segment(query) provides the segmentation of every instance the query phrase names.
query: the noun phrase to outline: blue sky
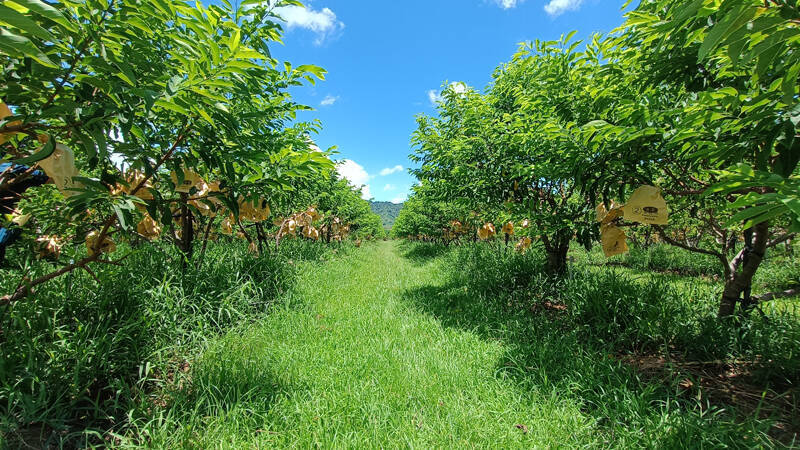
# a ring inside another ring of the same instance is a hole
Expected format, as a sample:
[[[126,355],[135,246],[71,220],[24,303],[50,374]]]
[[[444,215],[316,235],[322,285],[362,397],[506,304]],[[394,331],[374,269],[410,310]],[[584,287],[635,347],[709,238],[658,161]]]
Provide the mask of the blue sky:
[[[407,0],[403,1],[305,0],[306,9],[291,9],[280,13],[287,21],[284,45],[272,48],[273,57],[297,64],[316,64],[328,70],[326,81],[294,90],[293,94],[298,101],[314,107],[315,111],[302,114],[300,120],[321,119],[324,129],[315,139],[321,148],[338,147],[337,159],[348,160],[339,171],[357,185],[365,184],[368,195],[378,200],[399,202],[405,198],[415,178],[408,174],[411,135],[415,128],[415,116],[420,113],[435,114],[433,101],[445,82],[463,82],[482,91],[490,81],[493,70],[512,56],[521,41],[554,39],[573,30],[579,30],[575,38],[585,38],[595,32],[608,32],[622,24],[621,0]]]

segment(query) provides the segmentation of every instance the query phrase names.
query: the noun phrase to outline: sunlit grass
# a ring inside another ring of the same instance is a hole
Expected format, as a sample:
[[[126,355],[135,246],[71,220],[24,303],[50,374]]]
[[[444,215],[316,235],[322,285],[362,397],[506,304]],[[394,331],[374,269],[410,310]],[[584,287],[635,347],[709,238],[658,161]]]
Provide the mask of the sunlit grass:
[[[770,445],[773,421],[687,395],[676,380],[647,380],[613,356],[629,345],[665,351],[702,330],[696,316],[713,312],[713,283],[695,283],[675,275],[658,275],[649,280],[644,272],[630,273],[630,269],[594,267],[563,282],[550,283],[538,273],[540,262],[535,254],[521,257],[500,248],[448,249],[386,242],[371,244],[342,259],[323,264],[303,266],[297,289],[270,315],[213,341],[187,374],[164,393],[165,405],[140,412],[122,444],[175,448],[307,447],[364,448],[395,448],[663,447],[667,448]],[[589,303],[606,295],[608,314],[619,316],[619,322],[591,325],[583,315],[594,307]],[[570,306],[567,312],[531,309],[532,305],[562,299]],[[693,290],[703,305],[682,305],[682,295]],[[645,304],[657,301],[667,302],[653,309]],[[686,315],[666,322],[663,315]],[[643,295],[663,297],[633,301]],[[601,284],[589,287],[582,283],[593,281]]]
[[[684,361],[731,360],[753,362],[750,381],[757,388],[787,391],[797,380],[800,325],[782,306],[767,306],[767,320],[757,314],[741,328],[720,325],[715,316],[720,284],[710,275],[682,275],[679,269],[697,264],[672,253],[662,253],[655,272],[637,264],[609,265],[595,253],[574,250],[568,276],[555,280],[543,275],[543,255],[537,248],[522,256],[496,243],[445,247],[395,242],[366,243],[360,249],[287,242],[280,252],[255,258],[242,247],[214,247],[206,266],[184,276],[169,271],[171,255],[140,254],[133,267],[149,267],[136,273],[110,270],[99,274],[106,281],[99,287],[89,279],[64,280],[6,317],[6,352],[4,434],[33,443],[50,442],[158,448],[262,448],[285,447],[383,448],[688,447],[754,447],[788,443],[799,418],[764,405],[759,414],[744,404],[709,398],[708,392],[686,388],[684,380],[695,375],[669,372],[646,374],[623,362],[625,358],[646,355]],[[798,272],[787,256],[764,267],[774,285],[794,278]],[[80,296],[65,300],[66,288]]]
[[[598,444],[592,418],[581,412],[581,403],[554,391],[521,386],[508,376],[503,366],[510,347],[506,343],[465,330],[445,326],[436,317],[419,310],[405,297],[408,292],[427,286],[437,286],[442,281],[437,262],[414,265],[393,250],[394,243],[381,243],[369,246],[353,256],[302,274],[299,288],[286,308],[217,341],[194,366],[185,389],[175,392],[164,422],[144,424],[137,437],[149,436],[146,443],[157,447],[280,446],[386,447],[411,446],[424,448],[462,446],[518,447]]]

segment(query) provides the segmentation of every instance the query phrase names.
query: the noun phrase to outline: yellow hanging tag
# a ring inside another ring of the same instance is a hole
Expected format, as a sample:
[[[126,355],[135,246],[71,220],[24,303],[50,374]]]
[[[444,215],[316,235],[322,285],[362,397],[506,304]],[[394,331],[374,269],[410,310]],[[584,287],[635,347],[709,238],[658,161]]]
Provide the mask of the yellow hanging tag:
[[[661,194],[661,189],[653,186],[640,186],[633,194],[624,208],[624,215],[627,220],[644,224],[661,225],[667,225],[669,212],[667,204]]]

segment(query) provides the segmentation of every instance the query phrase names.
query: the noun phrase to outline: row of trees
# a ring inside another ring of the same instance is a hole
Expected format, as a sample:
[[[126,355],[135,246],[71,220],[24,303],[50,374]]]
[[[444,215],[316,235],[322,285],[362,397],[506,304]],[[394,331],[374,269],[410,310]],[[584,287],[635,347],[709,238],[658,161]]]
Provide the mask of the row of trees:
[[[306,238],[331,240],[350,231],[370,234],[376,220],[358,191],[336,177],[331,152],[318,149],[309,137],[319,129],[319,123],[297,122],[297,113],[309,108],[294,102],[287,90],[324,78],[324,70],[315,66],[295,66],[271,58],[270,46],[280,41],[282,31],[275,8],[301,4],[294,0],[238,3],[235,7],[226,1],[208,6],[177,0],[62,0],[54,4],[38,0],[11,0],[0,3],[0,100],[0,139],[4,162],[10,163],[0,176],[4,205],[23,208],[6,218],[5,227],[24,225],[28,243],[57,262],[50,273],[35,273],[32,263],[38,252],[30,252],[16,262],[23,273],[17,288],[0,299],[5,304],[27,297],[35,286],[77,269],[91,272],[94,263],[120,264],[108,256],[118,242],[160,238],[176,243],[190,262],[196,235],[206,244],[217,232],[245,237],[256,252],[272,237],[278,245],[282,236],[302,233]],[[56,187],[23,188],[43,169]],[[299,225],[289,219],[301,214],[314,219]]]
[[[745,313],[757,302],[795,293],[750,295],[751,281],[767,251],[800,231],[800,140],[797,133],[800,110],[798,94],[800,11],[792,0],[729,0],[680,2],[659,0],[643,2],[627,16],[626,24],[608,36],[594,36],[588,43],[572,42],[573,33],[557,41],[524,43],[510,62],[499,67],[485,93],[446,87],[437,117],[420,116],[413,140],[420,184],[397,224],[399,235],[453,236],[452,220],[477,228],[481,222],[531,221],[527,235],[541,238],[551,273],[564,272],[570,242],[590,245],[599,236],[594,207],[615,200],[624,202],[633,190],[642,185],[660,186],[672,209],[671,227],[653,226],[663,241],[689,251],[715,256],[725,273],[719,316],[732,316],[738,304]],[[632,226],[621,217],[614,222],[619,226]],[[688,228],[699,238],[686,239]]]

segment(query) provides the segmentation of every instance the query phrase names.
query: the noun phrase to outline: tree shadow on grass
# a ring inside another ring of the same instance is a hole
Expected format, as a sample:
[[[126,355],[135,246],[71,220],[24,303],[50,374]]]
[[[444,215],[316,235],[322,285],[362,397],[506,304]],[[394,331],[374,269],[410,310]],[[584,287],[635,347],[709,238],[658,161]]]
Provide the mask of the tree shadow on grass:
[[[266,316],[272,305],[295,285],[294,269],[286,264],[286,257],[275,255],[258,258],[249,255],[245,244],[229,247],[219,246],[209,247],[204,265],[180,273],[178,252],[170,247],[165,252],[156,246],[131,252],[123,267],[104,265],[93,268],[100,284],[88,273],[75,272],[41,286],[34,301],[21,302],[3,311],[0,359],[4,370],[0,371],[0,390],[7,394],[0,411],[0,448],[4,448],[2,439],[15,439],[12,449],[29,443],[38,448],[37,442],[54,442],[53,447],[80,448],[103,444],[108,431],[117,432],[128,424],[128,413],[149,398],[162,395],[159,389],[166,378],[180,371],[178,367],[209,338],[225,333],[233,327]],[[219,392],[221,398],[236,399],[237,392]],[[52,270],[47,263],[39,262],[36,271]],[[252,389],[243,384],[233,388],[244,394]],[[0,277],[5,286],[17,277]],[[121,245],[119,251],[126,254],[130,249]]]
[[[415,309],[433,316],[445,327],[461,329],[476,334],[484,339],[502,342],[506,350],[496,370],[497,375],[508,380],[521,391],[555,392],[580,404],[583,411],[595,420],[600,432],[611,442],[623,443],[640,442],[642,433],[654,433],[660,446],[672,448],[702,445],[738,445],[747,430],[757,433],[757,439],[763,439],[772,424],[767,421],[742,423],[742,418],[722,413],[720,408],[708,409],[709,405],[692,397],[693,391],[679,388],[680,380],[666,378],[655,380],[643,378],[630,366],[625,364],[616,356],[614,344],[592,336],[591,330],[570,319],[568,312],[548,301],[533,301],[529,292],[504,292],[499,295],[471,290],[468,286],[452,280],[444,284],[422,286],[405,291],[402,298]]]
[[[275,404],[299,391],[308,390],[307,386],[289,379],[275,366],[275,362],[260,355],[258,350],[263,348],[263,342],[246,332],[234,331],[215,341],[191,367],[186,367],[173,377],[167,386],[155,392],[157,396],[144,406],[146,410],[134,425],[135,432],[129,434],[134,445],[178,447],[195,447],[199,445],[198,436],[214,436],[219,433],[236,435],[241,442],[246,442],[250,437],[256,439],[268,421],[268,417]],[[165,417],[163,421],[153,421],[152,417]],[[150,442],[150,436],[155,436],[154,442]]]
[[[444,255],[449,251],[449,247],[439,244],[425,244],[406,242],[399,243],[399,248],[401,255],[415,265],[420,266],[424,265],[439,257]]]

